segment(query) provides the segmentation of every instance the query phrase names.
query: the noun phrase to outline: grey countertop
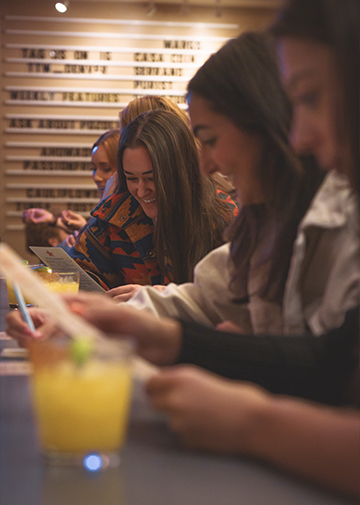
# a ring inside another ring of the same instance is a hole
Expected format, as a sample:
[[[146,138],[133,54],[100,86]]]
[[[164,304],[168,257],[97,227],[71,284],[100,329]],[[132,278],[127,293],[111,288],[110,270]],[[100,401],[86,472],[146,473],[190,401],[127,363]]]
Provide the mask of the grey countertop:
[[[151,410],[140,384],[135,384],[127,441],[120,454],[121,460],[119,467],[91,473],[80,467],[58,467],[45,465],[38,451],[29,391],[29,376],[16,374],[16,369],[14,374],[0,376],[0,505],[7,505],[305,505],[350,505],[351,501],[287,475],[261,463],[240,457],[229,457],[188,451],[181,446],[176,438],[167,428],[165,419]],[[2,279],[1,286],[0,332],[5,330],[4,319],[7,312],[7,296]],[[17,346],[12,340],[2,340],[0,346]],[[1,358],[0,365],[7,361]]]

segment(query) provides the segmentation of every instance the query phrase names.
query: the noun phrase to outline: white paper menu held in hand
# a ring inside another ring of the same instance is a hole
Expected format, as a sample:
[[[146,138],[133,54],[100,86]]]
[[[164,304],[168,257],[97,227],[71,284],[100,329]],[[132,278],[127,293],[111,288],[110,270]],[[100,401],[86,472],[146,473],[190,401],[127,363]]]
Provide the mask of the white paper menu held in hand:
[[[42,262],[53,270],[53,272],[65,272],[74,271],[80,273],[80,282],[79,289],[85,291],[93,291],[104,292],[104,289],[71,258],[66,252],[66,251],[59,247],[41,247],[31,246],[30,248]]]

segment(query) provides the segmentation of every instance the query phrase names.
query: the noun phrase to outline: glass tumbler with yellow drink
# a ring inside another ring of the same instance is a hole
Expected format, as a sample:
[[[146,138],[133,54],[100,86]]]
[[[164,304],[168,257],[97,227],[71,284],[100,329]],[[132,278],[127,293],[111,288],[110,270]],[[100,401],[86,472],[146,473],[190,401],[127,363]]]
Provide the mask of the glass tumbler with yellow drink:
[[[79,284],[80,276],[79,272],[35,272],[40,276],[42,281],[46,286],[49,289],[54,292],[61,294],[76,294],[79,289]]]
[[[84,460],[92,455],[97,458],[102,467],[115,466],[119,460],[118,452],[125,440],[131,398],[132,382],[131,362],[133,346],[129,340],[107,339],[103,342],[93,342],[86,339],[72,339],[62,336],[41,341],[35,340],[30,343],[29,350],[32,367],[31,383],[34,410],[38,428],[40,450],[49,464],[84,464]]]
[[[68,293],[75,294],[79,291],[80,277],[79,272],[53,272],[50,268],[45,265],[39,264],[41,265],[26,265],[29,269],[36,273],[36,274],[46,286],[48,288],[56,293]],[[10,308],[14,309],[18,308],[18,304],[11,282],[8,280],[6,281]],[[25,301],[26,305],[30,306],[31,302],[25,297]]]
[[[37,265],[27,265],[27,268],[31,269],[51,291],[58,293],[67,293],[76,294],[79,289],[80,274],[77,272],[53,272],[50,268],[42,264]],[[17,308],[18,304],[11,282],[7,279],[7,287],[9,303],[10,308]],[[31,303],[25,296],[25,302],[27,306],[31,305]]]

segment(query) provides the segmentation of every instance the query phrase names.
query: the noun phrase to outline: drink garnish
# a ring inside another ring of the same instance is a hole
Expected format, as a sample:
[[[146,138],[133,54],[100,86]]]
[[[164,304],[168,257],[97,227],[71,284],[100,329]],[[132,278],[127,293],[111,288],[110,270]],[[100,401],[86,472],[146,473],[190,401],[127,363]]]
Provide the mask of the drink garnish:
[[[90,357],[93,352],[94,348],[94,344],[92,339],[87,338],[80,336],[74,339],[73,339],[70,346],[70,350],[71,356],[75,362],[76,366],[81,366],[85,364]]]

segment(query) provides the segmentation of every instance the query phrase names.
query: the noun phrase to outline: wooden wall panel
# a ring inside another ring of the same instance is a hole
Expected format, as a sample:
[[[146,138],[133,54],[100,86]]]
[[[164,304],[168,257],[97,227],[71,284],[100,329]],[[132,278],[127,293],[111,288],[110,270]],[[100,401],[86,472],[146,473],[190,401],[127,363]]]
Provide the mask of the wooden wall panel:
[[[24,257],[30,257],[25,248],[21,215],[24,208],[35,206],[57,211],[69,208],[87,215],[97,202],[97,191],[91,177],[90,154],[91,145],[103,131],[118,126],[118,112],[134,97],[149,94],[167,95],[186,109],[184,94],[187,82],[199,66],[230,37],[235,37],[244,30],[265,28],[274,11],[261,9],[223,9],[221,17],[217,17],[214,7],[190,7],[186,16],[182,14],[179,6],[159,5],[156,14],[150,18],[146,14],[148,4],[106,3],[73,3],[66,14],[57,14],[50,1],[38,0],[26,6],[19,0],[13,0],[10,5],[1,7],[1,68],[0,207],[0,238],[12,246]]]

